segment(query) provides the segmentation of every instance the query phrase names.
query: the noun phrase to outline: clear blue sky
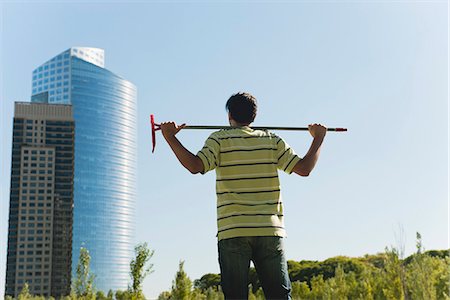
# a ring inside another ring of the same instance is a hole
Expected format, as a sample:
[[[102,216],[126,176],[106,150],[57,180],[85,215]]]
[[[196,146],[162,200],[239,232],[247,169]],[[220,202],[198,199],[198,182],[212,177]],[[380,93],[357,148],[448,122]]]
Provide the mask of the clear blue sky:
[[[448,249],[448,1],[323,1],[249,2],[225,1],[217,3],[204,1],[167,3],[139,1],[134,3],[78,2],[15,3],[1,2],[1,147],[0,296],[4,290],[11,153],[13,101],[29,101],[31,93],[31,71],[48,59],[72,46],[85,46],[105,48],[106,68],[133,82],[138,88],[139,160],[137,218],[137,242],[146,241],[155,252],[153,260],[155,272],[144,282],[144,293],[154,299],[162,290],[169,290],[180,260],[185,260],[185,269],[193,281],[206,273],[219,271],[217,260],[214,181],[214,174],[193,176],[181,167],[159,134],[156,153],[152,155],[148,115],[153,112],[159,121],[173,120],[193,124],[227,124],[224,103],[233,92],[246,91],[253,93],[259,101],[259,112],[255,125],[303,126],[313,122],[321,122],[331,127],[349,127],[348,133],[328,133],[316,170],[309,178],[281,175],[286,216],[288,260],[322,260],[336,255],[359,256],[383,251],[386,246],[396,245],[396,236],[403,227],[407,256],[415,250],[415,231],[421,232],[426,249]],[[278,132],[300,155],[305,153],[311,140],[307,133]],[[180,140],[195,153],[210,132],[186,131],[179,133]]]

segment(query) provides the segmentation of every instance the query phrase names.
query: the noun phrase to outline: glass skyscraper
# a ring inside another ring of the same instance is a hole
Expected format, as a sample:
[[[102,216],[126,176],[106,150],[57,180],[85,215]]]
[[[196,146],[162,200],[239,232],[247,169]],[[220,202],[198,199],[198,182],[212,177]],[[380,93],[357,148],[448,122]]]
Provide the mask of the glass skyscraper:
[[[91,256],[91,270],[96,276],[95,284],[97,289],[104,291],[122,289],[126,289],[129,281],[129,265],[133,255],[135,223],[134,218],[136,195],[137,119],[136,87],[132,83],[104,68],[104,50],[95,48],[73,47],[56,56],[34,70],[32,82],[32,102],[46,102],[52,104],[72,104],[75,123],[75,159],[73,246],[72,257],[72,273],[75,273],[81,246],[87,248]]]

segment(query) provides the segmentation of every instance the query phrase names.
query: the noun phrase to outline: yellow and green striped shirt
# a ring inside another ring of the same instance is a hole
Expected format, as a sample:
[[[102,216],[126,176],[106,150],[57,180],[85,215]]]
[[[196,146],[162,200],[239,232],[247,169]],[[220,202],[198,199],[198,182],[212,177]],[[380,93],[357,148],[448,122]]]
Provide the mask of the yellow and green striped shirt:
[[[267,131],[257,130],[246,126],[237,128],[220,130],[211,134],[206,141],[204,146],[196,155],[202,160],[204,167],[204,173],[216,169],[217,219],[219,240],[236,237],[249,236],[285,236],[283,217],[283,207],[281,199],[280,186],[278,175],[278,168],[290,174],[300,158],[280,137]]]

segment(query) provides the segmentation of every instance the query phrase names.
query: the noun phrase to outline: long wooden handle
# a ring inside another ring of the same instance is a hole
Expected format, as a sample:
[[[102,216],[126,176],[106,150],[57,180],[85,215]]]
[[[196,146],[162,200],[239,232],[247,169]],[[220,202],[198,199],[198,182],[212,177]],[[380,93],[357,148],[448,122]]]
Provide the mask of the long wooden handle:
[[[254,126],[256,127],[251,126],[250,128],[257,130],[275,130],[296,131],[308,131],[308,127],[284,127],[262,126]],[[226,126],[220,126],[198,125],[188,125],[183,128],[186,129],[215,129],[213,130],[222,129],[231,129],[236,127]],[[342,132],[347,131],[347,128],[327,128],[327,132],[328,131]]]
[[[251,127],[252,129],[259,130],[276,130],[297,131],[308,131],[308,127],[275,127],[269,126],[265,127],[258,126],[260,127]],[[156,131],[160,130],[160,125],[155,122],[153,113],[150,116],[151,129],[152,139],[152,153],[154,152],[156,145]],[[184,127],[184,129],[201,129],[199,130],[207,129],[211,129],[215,130],[222,129],[231,129],[237,127],[225,126],[219,126],[197,125],[189,125]],[[327,131],[343,132],[347,131],[347,128],[327,128]]]

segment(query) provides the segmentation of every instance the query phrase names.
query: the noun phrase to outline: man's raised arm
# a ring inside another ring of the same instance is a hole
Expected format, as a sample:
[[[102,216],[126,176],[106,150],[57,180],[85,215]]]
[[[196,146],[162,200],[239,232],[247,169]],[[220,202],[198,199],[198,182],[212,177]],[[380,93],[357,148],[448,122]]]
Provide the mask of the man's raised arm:
[[[294,166],[293,171],[297,174],[303,176],[309,176],[310,173],[314,168],[319,157],[320,153],[320,149],[325,136],[327,128],[319,124],[308,125],[309,131],[313,138],[312,143],[306,155]]]
[[[167,142],[178,159],[183,166],[193,174],[199,173],[203,171],[204,167],[202,162],[200,158],[193,154],[182,145],[180,141],[176,138],[176,134],[186,126],[184,124],[177,126],[175,122],[164,122],[160,124],[162,133]]]

